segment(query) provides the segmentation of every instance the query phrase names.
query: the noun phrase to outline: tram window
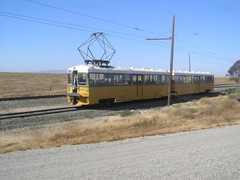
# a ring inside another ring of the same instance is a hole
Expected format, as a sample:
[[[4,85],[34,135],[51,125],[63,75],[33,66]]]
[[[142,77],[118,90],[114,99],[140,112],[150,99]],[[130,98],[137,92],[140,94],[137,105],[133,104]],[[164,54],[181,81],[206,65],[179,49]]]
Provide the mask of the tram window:
[[[123,75],[121,74],[114,74],[114,80],[113,78],[114,82],[114,85],[123,85],[124,83]]]
[[[91,73],[89,77],[90,85],[94,86],[109,85],[113,84],[113,74],[95,74]]]
[[[107,80],[106,81],[107,85],[113,85],[114,83],[114,75],[112,74],[104,74],[107,76]]]
[[[194,77],[192,76],[190,76],[191,83],[194,83]]]
[[[161,77],[161,81],[162,83],[166,83],[166,76],[162,75]]]
[[[175,76],[175,83],[179,83],[177,84],[183,83],[183,76]]]
[[[159,80],[157,75],[144,75],[144,83],[147,84],[156,84],[158,81],[158,85],[160,82],[160,78]]]
[[[182,79],[183,83],[187,83],[186,80],[186,76],[182,76]]]
[[[167,75],[161,75],[161,83],[165,84],[168,83],[169,83],[169,76]]]
[[[131,79],[131,75],[129,74],[124,74],[124,84],[127,85],[131,85],[132,84]]]
[[[185,83],[192,83],[192,76],[186,76],[185,79]]]
[[[153,75],[149,75],[150,79],[150,84],[155,84],[153,77]]]
[[[206,76],[206,82],[209,83],[213,83],[213,76]]]
[[[133,84],[137,84],[137,75],[133,75]]]
[[[90,74],[90,85],[98,86],[99,85],[103,85],[105,81],[104,78],[104,74]]]
[[[138,75],[138,84],[142,84],[143,82],[142,75]]]
[[[160,75],[153,75],[153,84],[160,84]]]
[[[144,83],[146,84],[150,84],[150,75],[144,75]]]
[[[194,76],[194,83],[199,83],[200,77],[198,76]]]
[[[202,83],[206,83],[206,80],[205,76],[201,76],[200,79],[201,84]]]
[[[96,74],[92,74],[92,72],[89,76],[90,85],[95,85],[96,83]]]
[[[123,75],[118,75],[118,85],[123,85],[124,83],[123,79]]]
[[[189,83],[193,83],[193,76],[189,76]]]
[[[78,84],[81,85],[86,85],[87,79],[87,74],[83,73],[79,73],[78,76]]]
[[[96,78],[97,82],[96,80],[97,84],[98,85],[105,85],[105,79],[104,74],[97,74],[97,80]]]

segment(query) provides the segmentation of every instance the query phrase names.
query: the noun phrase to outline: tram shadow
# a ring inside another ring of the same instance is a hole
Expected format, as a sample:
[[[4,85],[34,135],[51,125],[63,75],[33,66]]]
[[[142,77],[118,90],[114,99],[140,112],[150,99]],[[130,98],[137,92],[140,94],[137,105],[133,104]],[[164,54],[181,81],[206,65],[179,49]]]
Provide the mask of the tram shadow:
[[[97,105],[87,106],[83,108],[89,109],[108,110],[113,111],[132,110],[151,109],[149,108],[162,107],[167,106],[167,97],[163,97],[165,98],[160,98],[143,100],[139,100],[123,102],[115,103],[109,106],[105,106]],[[175,96],[171,98],[171,104],[174,104],[188,102],[195,100],[196,100],[207,97],[209,98],[214,97],[216,97],[223,94],[217,92],[213,92],[211,93],[197,94],[187,95]]]

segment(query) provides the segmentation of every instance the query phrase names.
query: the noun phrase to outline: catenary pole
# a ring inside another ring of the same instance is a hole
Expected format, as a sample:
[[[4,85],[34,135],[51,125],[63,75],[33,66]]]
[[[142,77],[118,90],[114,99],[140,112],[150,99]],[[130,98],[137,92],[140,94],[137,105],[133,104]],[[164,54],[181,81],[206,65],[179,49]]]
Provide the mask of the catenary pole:
[[[190,53],[189,56],[189,72],[191,72],[191,64]]]
[[[171,47],[170,62],[170,74],[169,79],[168,94],[168,106],[172,105],[171,104],[172,87],[172,83],[173,77],[172,79],[173,69],[173,63],[174,47],[174,36],[175,20],[175,15],[173,15],[172,20],[172,36],[168,38],[151,38],[153,39],[149,38],[145,40],[171,40]]]
[[[172,29],[171,44],[171,48],[170,63],[170,76],[169,80],[168,95],[168,106],[172,105],[171,104],[172,86],[173,75],[172,77],[173,73],[173,64],[174,48],[174,37],[175,21],[175,15],[173,15],[172,20]]]

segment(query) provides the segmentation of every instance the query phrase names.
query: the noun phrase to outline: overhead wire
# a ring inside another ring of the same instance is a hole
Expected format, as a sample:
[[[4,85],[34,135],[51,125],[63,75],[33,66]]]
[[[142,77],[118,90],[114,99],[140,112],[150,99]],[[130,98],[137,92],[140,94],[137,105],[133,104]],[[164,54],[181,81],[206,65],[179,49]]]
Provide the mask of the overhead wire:
[[[109,20],[93,16],[88,15],[78,12],[66,9],[59,7],[44,3],[32,0],[25,0],[42,6],[43,6],[55,9],[66,12],[70,13],[75,14],[89,18],[101,21],[106,23],[110,23],[113,24],[127,28],[131,28],[130,29],[144,32],[160,35],[159,33],[153,32],[146,30],[136,27],[131,26],[124,24]]]
[[[171,31],[170,29],[164,32],[159,34],[159,33],[154,32],[150,31],[135,27],[124,24],[119,23],[114,21],[112,21],[105,19],[93,16],[88,15],[78,12],[70,10],[55,6],[49,4],[43,3],[37,1],[31,0],[26,0],[28,1],[32,3],[33,3],[47,7],[56,9],[58,10],[83,16],[93,19],[98,20],[109,23],[117,25],[128,28],[140,31],[157,35],[157,37],[161,36],[165,34],[170,31]],[[228,59],[228,58],[218,55],[217,56],[215,52],[213,57],[213,55],[206,55],[205,53],[205,56],[217,58]],[[190,45],[190,43],[187,43],[178,39],[177,40],[193,47],[195,46],[193,45]],[[204,50],[204,52],[208,52],[213,54],[213,53],[207,50]],[[197,48],[198,50],[202,48],[194,47]],[[124,34],[122,33],[117,33],[120,34]],[[182,48],[180,47],[178,46],[178,48]],[[127,39],[126,37],[125,39]]]
[[[33,22],[47,25],[59,27],[71,29],[84,31],[87,32],[94,32],[92,31],[86,30],[84,29],[76,28],[68,26],[60,25],[61,24],[56,24],[45,22],[32,19],[28,19],[23,17],[11,15],[3,14],[0,12],[0,16],[11,18],[21,20]]]
[[[87,27],[69,23],[52,20],[41,18],[34,17],[22,15],[1,11],[0,12],[0,16],[16,19],[21,20],[37,23],[47,25],[53,26],[70,29],[82,31],[89,32],[96,32],[94,31],[89,30],[78,28],[77,28],[78,26],[86,28],[98,29],[97,28]],[[107,35],[117,38],[133,41],[138,42],[143,44],[147,44],[153,46],[157,46],[166,48],[170,48],[169,47],[162,45],[156,44],[138,40],[132,38],[128,38],[111,34],[107,33]],[[134,36],[134,35],[124,33],[113,31],[106,30],[106,31],[123,35],[132,36]],[[135,36],[136,37],[146,38],[144,36]]]
[[[220,59],[227,59],[225,60],[230,59],[222,55],[220,55],[206,49],[204,49],[195,45],[192,44],[179,39],[180,38],[175,38],[176,40],[182,43],[184,43],[184,44],[194,48],[203,52],[207,52],[211,54],[212,57],[216,57]],[[230,61],[232,61],[231,59]]]
[[[28,21],[38,23],[59,27],[88,32],[94,32],[90,30],[89,29],[101,30],[98,28],[90,27],[74,24],[63,22],[52,20],[46,19],[27,16],[12,13],[0,11],[0,16],[3,16],[16,19]],[[58,7],[43,3],[32,0],[26,0],[29,1],[29,2],[55,9],[83,16],[108,23],[114,24],[117,25],[136,30],[149,33],[158,35],[158,37],[165,34],[170,31],[172,31],[170,29],[162,33],[158,33],[150,31],[145,30],[127,25],[108,20],[88,15],[74,11]],[[201,53],[195,51],[191,51],[192,53],[211,58],[219,60],[225,60],[228,58],[221,56],[221,59],[219,55],[214,54],[214,57],[211,53],[213,52],[208,51],[211,55],[204,53],[206,52],[206,50],[201,50],[205,52]],[[107,35],[114,37],[133,41],[145,44],[167,48],[170,48],[170,46],[166,46],[162,45],[154,44],[138,40],[130,38],[123,37],[110,34]],[[142,36],[130,34],[114,31],[103,29],[105,30],[101,29],[104,31],[128,36],[141,38],[145,38],[145,36]],[[181,42],[196,49],[200,50],[202,49],[200,48],[189,43],[183,41],[177,38],[174,38]],[[177,51],[184,51],[184,48],[175,45]],[[82,28],[77,28],[80,27]]]
[[[74,24],[66,22],[57,21],[48,19],[41,18],[28,16],[22,15],[17,14],[3,11],[0,11],[3,15],[8,15],[12,17],[16,17],[26,19],[41,21],[41,22],[43,21],[44,23],[44,21],[52,23],[61,24],[68,26],[79,27],[89,29],[100,30],[105,32],[109,32],[119,34],[125,35],[133,37],[145,38],[145,36],[143,36],[132,34],[125,33],[114,31],[98,28],[86,26],[78,25],[79,24]]]

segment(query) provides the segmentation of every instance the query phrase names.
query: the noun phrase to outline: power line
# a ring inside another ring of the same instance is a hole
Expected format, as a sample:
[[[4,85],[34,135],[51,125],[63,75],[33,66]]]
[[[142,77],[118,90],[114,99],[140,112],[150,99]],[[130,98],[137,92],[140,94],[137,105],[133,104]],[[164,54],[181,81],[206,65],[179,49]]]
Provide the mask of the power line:
[[[160,34],[155,32],[145,30],[131,26],[123,24],[108,20],[100,18],[93,16],[88,15],[74,11],[65,9],[60,7],[58,7],[44,3],[42,3],[32,0],[26,0],[28,1],[32,3],[33,3],[47,7],[55,9],[62,11],[79,15],[87,17],[93,19],[109,23],[121,26],[132,29],[149,33],[153,34],[157,34],[158,36],[158,37],[165,34],[171,30],[168,30]],[[195,46],[189,43],[187,43],[176,38],[178,40],[184,43],[193,47]],[[213,58],[213,57],[215,58],[214,56],[210,56],[205,54],[205,56],[207,56]],[[121,33],[118,32],[118,34],[121,34],[125,35],[127,34]],[[221,56],[221,58],[227,59],[226,58],[226,57]],[[200,49],[202,48],[194,47]],[[204,50],[205,52],[208,50]],[[177,46],[178,48],[180,47],[178,46]],[[217,58],[217,57],[215,54],[216,58]],[[218,59],[220,57],[219,55]],[[114,31],[113,33],[115,33]],[[135,34],[134,36],[136,36]],[[139,37],[141,37],[140,35]],[[126,37],[125,39],[127,39]]]
[[[179,41],[185,44],[194,48],[203,52],[208,52],[212,55],[207,55],[210,57],[214,57],[220,59],[222,59],[226,61],[231,61],[231,62],[234,60],[229,60],[231,59],[221,55],[219,55],[215,53],[205,49],[198,47],[197,46],[187,42],[181,40],[177,38],[176,37],[177,41]]]
[[[110,36],[122,39],[133,41],[140,43],[149,45],[154,46],[166,48],[171,48],[163,45],[162,45],[150,43],[147,43],[147,42],[134,39],[130,38],[127,38],[119,36],[108,34]]]
[[[154,32],[153,32],[146,30],[140,28],[127,25],[123,24],[113,21],[101,18],[100,18],[93,16],[88,15],[78,12],[70,10],[55,6],[44,3],[42,3],[32,0],[26,0],[28,1],[32,3],[33,3],[47,7],[55,9],[66,12],[70,13],[75,14],[89,18],[101,21],[106,23],[110,23],[113,24],[134,30],[145,32],[153,34],[161,35],[161,34]]]
[[[1,11],[0,12],[0,16],[16,19],[21,20],[37,23],[47,25],[64,28],[92,33],[96,31],[90,30],[89,29],[101,30],[97,28],[90,27],[74,24],[63,22],[47,19],[40,18],[22,15],[12,13]],[[128,40],[144,44],[166,48],[170,48],[170,46],[166,46],[157,44],[148,43],[144,41],[134,39],[110,34],[106,34],[108,35],[116,38]],[[233,62],[233,60],[228,60],[223,57],[220,58],[216,56],[211,55],[204,53],[193,51],[191,51],[191,54],[197,54],[201,56],[206,57],[217,60],[224,61]],[[117,34],[125,35],[133,37],[145,38],[145,36],[141,36],[135,35],[119,32],[108,30],[103,30],[105,31]],[[186,50],[185,48],[178,46],[175,47],[176,51],[186,52],[189,53],[189,50]],[[201,50],[201,48],[198,47],[186,42],[182,41],[178,39],[178,41],[184,42],[184,44],[186,44],[190,46]],[[205,52],[206,51],[202,49],[203,52],[204,51]],[[83,28],[78,28],[78,27],[82,27]],[[169,31],[169,30],[165,32],[165,33]],[[81,29],[84,28],[86,29]]]
[[[11,18],[20,20],[29,21],[31,22],[43,24],[53,26],[65,28],[70,29],[78,30],[88,32],[94,32],[92,31],[86,30],[84,29],[76,28],[68,26],[55,24],[46,22],[39,21],[37,20],[29,19],[22,17],[18,17],[13,15],[9,15],[3,14],[0,13],[0,16]]]
[[[43,21],[50,22],[50,24],[54,23],[58,24],[62,24],[67,26],[80,27],[88,29],[93,29],[99,31],[99,30],[101,31],[114,33],[119,34],[130,36],[132,37],[145,38],[145,36],[141,36],[132,34],[125,33],[114,31],[103,29],[101,29],[93,27],[84,26],[76,24],[69,23],[65,22],[58,21],[47,19],[35,17],[28,16],[22,15],[17,14],[8,12],[0,11],[0,13],[2,13],[6,15],[8,15],[12,17],[16,17],[25,19],[36,20],[41,22]]]
[[[66,23],[57,21],[49,20],[46,19],[33,17],[20,15],[9,13],[5,13],[7,12],[0,11],[0,16],[11,18],[19,20],[22,20],[36,23],[53,26],[58,27],[65,28],[69,29],[82,31],[89,32],[93,33],[94,31],[72,27],[73,24]],[[162,47],[166,48],[170,48],[165,46],[151,43],[147,43],[147,42],[125,37],[110,34],[106,34],[108,35],[116,38],[128,40],[133,41],[140,43],[149,45],[154,46]],[[120,34],[127,35],[129,36],[129,34],[127,34],[119,32],[110,31],[108,32],[112,32]],[[58,24],[53,24],[56,23]],[[78,25],[73,25],[76,26]],[[95,27],[94,29],[96,29]],[[6,14],[3,14],[4,13]],[[44,22],[45,21],[47,22]]]

